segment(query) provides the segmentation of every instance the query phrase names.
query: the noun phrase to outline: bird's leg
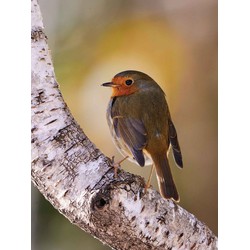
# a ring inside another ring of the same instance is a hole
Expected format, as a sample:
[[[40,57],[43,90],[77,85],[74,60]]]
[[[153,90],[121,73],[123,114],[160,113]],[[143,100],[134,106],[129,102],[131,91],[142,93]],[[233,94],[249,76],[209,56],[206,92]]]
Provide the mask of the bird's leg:
[[[145,195],[147,191],[147,190],[150,186],[151,184],[151,180],[154,168],[154,164],[152,164],[149,177],[147,182],[145,186]]]
[[[128,158],[128,156],[127,156],[121,160],[117,162],[114,162],[114,156],[112,156],[112,165],[114,169],[114,174],[116,179],[117,177],[117,171],[120,166],[120,164]]]

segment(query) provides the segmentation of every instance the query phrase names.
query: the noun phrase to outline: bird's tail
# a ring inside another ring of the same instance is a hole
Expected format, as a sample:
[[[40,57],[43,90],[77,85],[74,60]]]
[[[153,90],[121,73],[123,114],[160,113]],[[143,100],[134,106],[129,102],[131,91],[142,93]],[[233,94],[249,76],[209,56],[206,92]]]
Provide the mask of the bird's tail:
[[[156,172],[158,183],[159,189],[162,196],[163,197],[167,199],[172,199],[177,202],[179,202],[179,195],[176,188],[171,172],[167,157],[165,154],[162,158],[162,156],[153,158],[154,164],[155,164]]]

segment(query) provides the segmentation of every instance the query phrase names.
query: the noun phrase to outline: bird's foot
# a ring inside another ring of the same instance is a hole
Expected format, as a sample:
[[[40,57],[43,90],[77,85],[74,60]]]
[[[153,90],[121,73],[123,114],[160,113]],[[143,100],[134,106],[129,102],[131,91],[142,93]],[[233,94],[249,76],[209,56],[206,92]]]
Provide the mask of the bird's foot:
[[[151,180],[154,168],[154,164],[153,166],[152,164],[149,177],[146,184],[145,185],[144,192],[146,195],[148,188],[150,188],[151,184]]]
[[[144,191],[145,195],[146,194],[149,187],[150,189],[151,185],[151,184],[148,180],[147,183],[145,184]]]
[[[129,157],[127,156],[121,160],[117,162],[114,162],[114,158],[116,157],[112,156],[112,160],[111,160],[113,168],[114,168],[114,174],[115,178],[117,178],[117,174],[118,168],[121,168],[121,165],[119,165]]]

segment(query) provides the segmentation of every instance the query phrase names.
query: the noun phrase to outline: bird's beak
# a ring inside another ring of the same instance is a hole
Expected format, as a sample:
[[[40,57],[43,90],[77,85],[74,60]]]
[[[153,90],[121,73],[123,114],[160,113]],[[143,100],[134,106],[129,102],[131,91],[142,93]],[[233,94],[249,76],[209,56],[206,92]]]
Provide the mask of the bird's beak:
[[[108,82],[101,84],[101,86],[110,87],[115,87],[119,86],[119,85],[112,82]]]

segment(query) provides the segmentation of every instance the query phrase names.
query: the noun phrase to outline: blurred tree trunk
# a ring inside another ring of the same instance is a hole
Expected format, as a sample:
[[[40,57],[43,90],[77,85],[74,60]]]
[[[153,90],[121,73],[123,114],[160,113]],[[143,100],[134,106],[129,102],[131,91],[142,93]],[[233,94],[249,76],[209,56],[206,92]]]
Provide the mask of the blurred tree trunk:
[[[37,0],[32,0],[32,19],[31,36],[32,58],[32,169],[32,180],[34,184],[51,204],[70,221],[85,231],[89,233],[114,249],[217,249],[217,238],[206,225],[199,221],[191,214],[171,201],[163,199],[155,190],[149,189],[147,193],[143,194],[145,182],[141,177],[120,171],[117,178],[114,178],[114,172],[111,166],[110,160],[101,153],[86,136],[72,116],[63,99],[57,84],[44,30],[40,11]]]

